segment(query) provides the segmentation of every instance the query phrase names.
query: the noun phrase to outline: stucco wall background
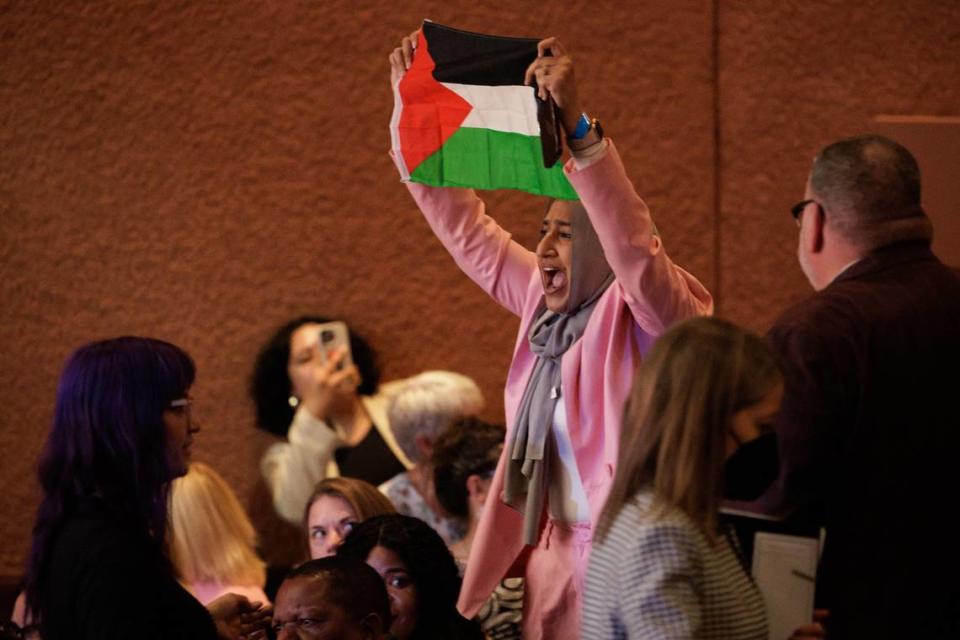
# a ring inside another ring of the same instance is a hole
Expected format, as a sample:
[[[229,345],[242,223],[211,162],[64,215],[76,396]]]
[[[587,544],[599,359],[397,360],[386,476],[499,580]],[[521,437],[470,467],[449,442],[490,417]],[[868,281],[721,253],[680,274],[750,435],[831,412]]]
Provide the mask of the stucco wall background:
[[[123,2],[12,2],[0,6],[0,477],[4,489],[0,525],[0,576],[20,573],[37,497],[34,466],[50,419],[57,377],[65,357],[84,341],[130,333],[161,337],[186,347],[198,362],[199,376],[194,392],[204,427],[193,453],[223,473],[247,503],[256,506],[257,460],[272,438],[255,430],[245,387],[256,350],[275,327],[294,315],[311,312],[343,317],[378,349],[386,380],[430,368],[456,369],[478,379],[488,398],[487,418],[500,419],[502,386],[518,324],[461,275],[418,214],[386,155],[391,98],[386,55],[424,17],[465,29],[525,36],[558,35],[574,52],[584,105],[615,139],[640,193],[647,199],[672,257],[717,292],[720,314],[760,331],[808,289],[794,259],[795,229],[785,209],[801,197],[810,158],[825,142],[864,130],[875,113],[957,115],[960,107],[960,6],[952,0],[799,3],[706,1],[533,3],[411,2]],[[521,243],[533,247],[543,202],[520,193],[485,195],[492,213]]]

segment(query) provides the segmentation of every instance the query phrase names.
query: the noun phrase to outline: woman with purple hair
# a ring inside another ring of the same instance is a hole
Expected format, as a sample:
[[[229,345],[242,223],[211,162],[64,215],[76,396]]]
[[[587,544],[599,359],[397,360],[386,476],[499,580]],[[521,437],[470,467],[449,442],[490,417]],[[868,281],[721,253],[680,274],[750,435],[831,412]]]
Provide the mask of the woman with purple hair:
[[[165,547],[170,481],[187,473],[192,437],[200,428],[191,415],[190,388],[195,378],[195,365],[187,353],[170,343],[148,338],[124,337],[84,345],[68,360],[58,388],[54,419],[38,468],[43,495],[36,520],[26,580],[27,611],[45,640],[64,638],[214,638],[265,637],[266,609],[239,596],[229,594],[202,607],[175,579]]]

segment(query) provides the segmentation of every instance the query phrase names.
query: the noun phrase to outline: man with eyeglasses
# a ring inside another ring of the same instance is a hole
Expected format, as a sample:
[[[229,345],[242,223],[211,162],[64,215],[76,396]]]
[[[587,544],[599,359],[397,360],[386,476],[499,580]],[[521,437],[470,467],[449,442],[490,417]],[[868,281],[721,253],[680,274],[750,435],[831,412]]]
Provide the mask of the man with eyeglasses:
[[[952,523],[960,487],[956,458],[960,450],[960,378],[954,369],[960,362],[960,276],[931,253],[932,227],[921,206],[919,167],[908,149],[882,136],[859,136],[830,144],[815,157],[803,200],[790,210],[799,227],[798,260],[815,293],[783,314],[768,334],[785,362],[785,397],[777,425],[781,446],[781,476],[761,503],[770,511],[825,527],[826,537],[817,583],[817,606],[829,608],[827,638],[960,637],[960,530]]]

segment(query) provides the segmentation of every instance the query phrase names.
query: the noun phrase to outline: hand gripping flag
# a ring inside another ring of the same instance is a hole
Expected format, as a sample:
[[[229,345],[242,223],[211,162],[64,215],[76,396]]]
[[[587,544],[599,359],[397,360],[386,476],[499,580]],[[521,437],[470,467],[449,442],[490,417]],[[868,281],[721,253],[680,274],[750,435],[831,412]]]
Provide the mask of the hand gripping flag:
[[[438,186],[472,187],[482,189],[515,189],[562,199],[577,199],[577,195],[564,175],[560,163],[545,169],[541,144],[541,128],[534,88],[523,85],[525,70],[537,56],[537,39],[497,37],[466,32],[425,21],[420,31],[412,66],[394,87],[395,106],[390,125],[393,152],[398,162],[403,180]]]

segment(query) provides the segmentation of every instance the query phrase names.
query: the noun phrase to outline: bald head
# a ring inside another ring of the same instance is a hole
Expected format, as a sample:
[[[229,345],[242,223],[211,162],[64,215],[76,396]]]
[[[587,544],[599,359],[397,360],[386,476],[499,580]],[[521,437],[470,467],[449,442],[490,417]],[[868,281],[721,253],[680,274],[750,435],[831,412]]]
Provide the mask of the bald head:
[[[907,149],[891,139],[877,135],[862,135],[841,140],[826,147],[815,158],[810,177],[809,187],[812,194],[825,208],[827,224],[851,243],[869,249],[900,240],[915,239],[930,239],[930,224],[921,207],[921,184],[919,167],[915,159]]]

